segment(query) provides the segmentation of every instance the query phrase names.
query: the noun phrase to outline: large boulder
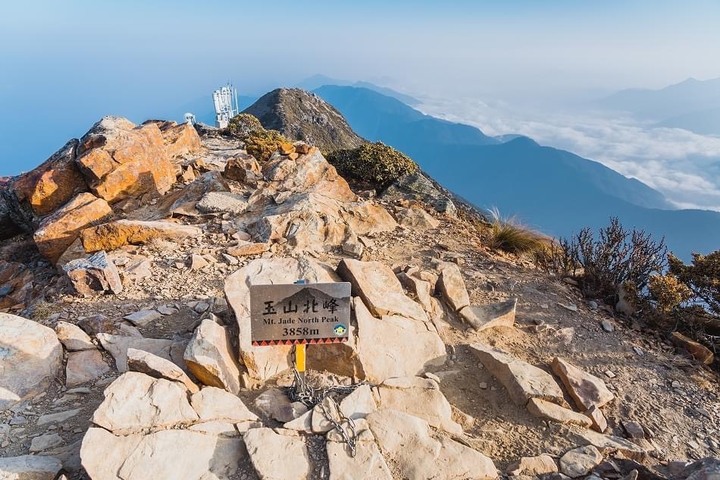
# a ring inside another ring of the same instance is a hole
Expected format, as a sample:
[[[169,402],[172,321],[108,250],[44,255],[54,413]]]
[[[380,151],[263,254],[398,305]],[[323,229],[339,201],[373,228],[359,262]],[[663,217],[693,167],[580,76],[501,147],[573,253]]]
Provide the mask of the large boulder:
[[[163,379],[157,379],[138,372],[127,372],[114,381],[104,392],[105,399],[93,414],[92,422],[118,435],[122,435],[173,428],[197,421],[200,417],[190,405],[187,389],[180,383]]]
[[[338,266],[337,271],[340,277],[352,284],[353,294],[361,297],[373,315],[379,318],[385,315],[397,315],[425,322],[429,321],[427,315],[420,305],[405,295],[401,283],[390,268],[379,262],[365,262],[348,259],[343,259]]]
[[[202,235],[202,230],[197,227],[166,221],[151,221],[129,220],[123,219],[85,229],[82,233],[81,237],[84,249],[88,252],[94,252],[102,250],[110,251],[125,245],[134,245],[143,244],[153,239],[158,238],[176,240],[191,237],[197,237]]]
[[[364,378],[374,383],[380,383],[392,377],[405,377],[417,375],[425,371],[426,367],[445,363],[446,356],[445,345],[437,333],[425,324],[416,320],[396,315],[384,316],[380,319],[373,316],[360,298],[354,298],[354,308],[358,329],[357,343],[356,347],[359,360],[362,366]]]
[[[277,154],[262,168],[266,183],[248,199],[248,213],[243,217],[250,233],[258,240],[264,242],[286,238],[292,247],[319,250],[329,245],[341,245],[350,230],[360,235],[368,233],[390,231],[397,227],[397,223],[383,207],[367,202],[357,204],[357,198],[346,182],[325,159],[317,149],[312,148],[309,152],[294,159]]]
[[[184,354],[184,359],[188,368],[202,384],[225,389],[235,394],[239,392],[241,385],[240,372],[230,345],[230,340],[224,327],[209,319],[204,319],[195,331],[193,336],[188,345]]]
[[[62,346],[53,330],[28,319],[5,313],[0,313],[0,412],[27,398],[45,391],[52,381],[61,375],[63,352]]]
[[[21,175],[13,181],[12,187],[19,202],[27,204],[34,214],[38,216],[46,215],[54,211],[66,203],[77,194],[89,190],[87,185],[75,162],[78,141],[74,138],[65,145],[42,164],[31,171]]]
[[[105,200],[97,197],[90,193],[85,192],[79,194],[61,208],[42,220],[39,227],[35,232],[33,238],[41,254],[55,263],[79,235],[81,231],[112,214],[112,210]]]
[[[282,435],[269,428],[255,428],[245,433],[244,439],[250,459],[260,478],[266,480],[303,480],[310,477],[310,459],[307,447],[303,439],[298,436]],[[283,453],[278,455],[279,451]]]
[[[290,346],[276,346],[270,347],[252,346],[251,338],[250,286],[268,284],[291,284],[300,279],[305,279],[312,283],[322,283],[335,282],[340,280],[330,267],[307,258],[279,258],[257,259],[228,277],[225,282],[225,294],[237,321],[239,333],[239,355],[241,363],[245,365],[251,379],[263,381],[291,367]],[[330,345],[322,348],[332,348]]]
[[[157,124],[150,123],[137,127],[127,119],[116,117],[105,117],[92,127],[80,142],[79,156],[76,161],[91,189],[97,196],[111,203],[117,202],[126,198],[140,196],[146,194],[161,195],[168,191],[176,180],[175,169],[168,156],[162,134]]]
[[[201,151],[203,147],[198,133],[192,125],[187,123],[178,124],[174,122],[163,122],[159,126],[167,155],[172,160],[176,160],[182,157],[190,156]]]

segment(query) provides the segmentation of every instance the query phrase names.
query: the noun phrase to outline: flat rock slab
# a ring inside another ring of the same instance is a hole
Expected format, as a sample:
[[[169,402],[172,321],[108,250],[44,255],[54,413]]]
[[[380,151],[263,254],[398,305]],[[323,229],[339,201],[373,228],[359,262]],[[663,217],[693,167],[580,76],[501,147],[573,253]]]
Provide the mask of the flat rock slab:
[[[469,296],[459,268],[456,263],[444,262],[439,267],[441,273],[438,279],[437,288],[441,293],[445,301],[454,311],[458,311],[470,304]]]
[[[469,305],[460,309],[459,313],[464,321],[477,331],[481,331],[493,328],[502,327],[513,327],[515,320],[517,299],[512,299],[507,301],[481,306],[475,306]]]
[[[93,350],[96,348],[91,339],[81,328],[76,325],[62,321],[58,321],[55,327],[55,331],[59,340],[68,351]]]
[[[353,295],[361,297],[372,314],[378,318],[390,315],[397,315],[425,322],[429,320],[422,307],[417,303],[405,295],[401,283],[389,267],[379,262],[364,262],[356,260],[343,259],[338,266],[337,271],[342,278],[352,284]]]
[[[241,438],[231,438],[190,430],[165,430],[145,435],[137,434],[125,436],[116,436],[102,428],[90,428],[83,439],[80,453],[82,465],[92,479],[105,479],[144,480],[149,478],[166,479],[221,479],[236,478],[243,466],[247,464],[247,455]]]
[[[156,310],[152,309],[146,310],[141,310],[124,316],[123,318],[131,323],[136,326],[143,327],[158,319],[162,318],[162,314]]]
[[[564,400],[562,391],[551,375],[545,371],[513,357],[505,353],[480,343],[470,344],[472,351],[489,371],[494,376],[504,385],[514,403],[523,407],[532,398],[538,398],[559,404],[563,404]]]
[[[592,426],[592,421],[589,417],[551,402],[536,398],[531,398],[528,402],[527,407],[528,411],[533,415],[539,418],[545,419],[564,424],[574,424],[589,428]]]
[[[438,334],[423,323],[415,320],[399,316],[385,316],[381,319],[375,318],[368,310],[362,300],[354,298],[355,314],[358,326],[357,353],[366,379],[373,383],[380,383],[392,377],[406,377],[421,374],[429,365],[442,365],[446,359],[445,346]]]
[[[62,466],[60,460],[49,456],[26,455],[14,457],[0,457],[0,478],[4,480],[55,480],[57,473],[61,470]]]
[[[289,435],[281,435],[269,428],[257,428],[248,430],[244,435],[245,444],[251,461],[260,478],[264,480],[304,480],[309,477],[310,469],[309,456],[306,445],[301,437]]]
[[[21,317],[5,313],[0,313],[0,412],[10,407],[18,402],[44,391],[56,377],[60,376],[63,358],[63,348],[53,330],[38,323]]]
[[[188,393],[185,387],[177,382],[161,379],[156,379],[138,372],[127,372],[114,381],[104,392],[105,398],[93,415],[92,422],[118,435],[127,435],[144,431],[172,428],[181,425],[195,422],[200,418],[188,401]]]
[[[427,421],[429,425],[455,435],[462,435],[463,431],[462,427],[452,419],[452,407],[440,390],[438,384],[430,379],[418,377],[390,378],[376,389],[380,407],[400,411],[420,418]]]
[[[107,364],[99,350],[95,349],[91,350],[85,350],[73,352],[69,352],[66,367],[66,386],[70,388],[99,379],[112,371],[111,367]]]
[[[603,380],[580,369],[557,356],[553,361],[551,366],[553,371],[561,380],[569,392],[577,407],[582,410],[587,410],[594,406],[599,408],[606,404],[615,398],[613,393],[607,388]]]
[[[88,252],[93,252],[102,250],[110,251],[126,245],[135,245],[144,244],[151,240],[156,238],[177,240],[189,237],[197,237],[202,235],[202,230],[198,227],[165,221],[118,220],[113,222],[103,224],[83,230],[81,237],[84,249]]]
[[[201,391],[193,394],[190,401],[193,408],[197,413],[201,422],[218,421],[223,421],[233,423],[240,423],[250,421],[257,421],[258,417],[247,408],[240,398],[233,394],[224,390],[214,387],[204,387]]]
[[[499,475],[491,460],[481,453],[445,437],[432,438],[428,423],[421,419],[398,411],[382,409],[368,415],[367,421],[384,457],[398,469],[401,477],[410,480],[424,480],[430,478],[439,480],[450,479],[495,479]]]
[[[188,368],[192,373],[202,384],[222,388],[236,394],[240,391],[241,384],[240,371],[231,348],[226,329],[220,325],[209,319],[204,319],[196,330],[183,356]]]
[[[127,351],[131,348],[148,352],[165,359],[173,362],[181,368],[185,366],[183,356],[186,346],[184,343],[166,339],[158,339],[100,333],[95,335],[105,350],[111,354],[115,361],[116,367],[119,372],[124,372],[128,371],[127,358]]]
[[[37,421],[37,425],[42,425],[52,423],[56,423],[63,422],[77,415],[80,411],[82,410],[78,409],[67,410],[67,411],[50,414],[46,414],[39,417]]]
[[[187,388],[190,393],[195,393],[199,391],[199,388],[179,366],[168,360],[148,352],[132,348],[128,348],[127,352],[128,366],[131,371],[135,371],[149,375],[156,378],[163,378],[181,383]]]
[[[53,433],[37,436],[32,439],[29,451],[33,453],[41,452],[53,448],[58,447],[64,444],[63,438],[59,435],[55,433]]]
[[[242,214],[247,208],[248,204],[247,200],[243,195],[229,192],[207,192],[196,205],[197,210],[204,213],[221,213]]]

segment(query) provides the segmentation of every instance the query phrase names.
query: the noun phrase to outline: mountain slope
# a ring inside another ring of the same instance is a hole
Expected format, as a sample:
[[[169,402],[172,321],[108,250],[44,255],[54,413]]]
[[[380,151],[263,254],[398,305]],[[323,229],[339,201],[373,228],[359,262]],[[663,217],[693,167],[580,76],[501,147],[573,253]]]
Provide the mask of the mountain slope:
[[[596,228],[606,225],[610,216],[618,216],[627,227],[643,228],[657,238],[666,237],[668,245],[676,254],[687,259],[692,251],[707,252],[720,248],[720,213],[700,210],[665,210],[670,206],[661,194],[635,179],[629,179],[602,165],[565,151],[539,145],[530,139],[521,137],[502,144],[472,143],[463,139],[483,140],[484,135],[478,130],[470,134],[471,127],[452,124],[428,117],[397,101],[369,91],[360,92],[350,87],[323,87],[316,92],[339,109],[357,132],[370,140],[380,140],[399,149],[416,160],[425,171],[447,188],[479,207],[498,207],[504,215],[516,215],[529,224],[553,235],[568,236],[586,226]]]
[[[598,101],[596,105],[602,108],[628,112],[643,118],[648,118],[660,121],[664,119],[711,108],[720,108],[720,78],[702,81],[691,78],[680,83],[657,90],[639,89],[630,89],[621,91]]]
[[[343,148],[352,148],[360,146],[365,141],[352,130],[343,117],[336,109],[312,93],[299,89],[288,89],[283,88],[274,90],[263,96],[244,111],[257,117],[265,128],[277,130],[287,137],[292,139],[305,141],[327,152]]]
[[[703,135],[715,135],[720,136],[720,107],[709,109],[689,113],[669,118],[656,124],[656,126],[662,127],[679,128]]]

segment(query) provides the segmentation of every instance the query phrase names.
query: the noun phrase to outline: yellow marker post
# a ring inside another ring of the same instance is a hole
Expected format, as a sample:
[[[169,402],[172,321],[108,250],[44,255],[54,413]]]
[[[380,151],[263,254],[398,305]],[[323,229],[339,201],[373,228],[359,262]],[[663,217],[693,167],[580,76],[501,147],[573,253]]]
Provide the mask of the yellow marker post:
[[[306,344],[297,344],[295,347],[295,363],[296,369],[302,376],[305,372],[306,368]]]

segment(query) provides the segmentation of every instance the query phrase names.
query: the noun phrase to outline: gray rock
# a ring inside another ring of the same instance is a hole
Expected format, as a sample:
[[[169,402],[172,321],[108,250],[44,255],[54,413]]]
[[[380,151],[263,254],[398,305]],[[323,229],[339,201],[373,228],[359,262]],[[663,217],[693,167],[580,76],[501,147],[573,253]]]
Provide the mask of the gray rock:
[[[127,350],[131,348],[148,352],[165,359],[172,361],[181,368],[185,366],[183,356],[186,346],[184,343],[166,339],[157,339],[100,333],[96,335],[104,349],[110,353],[114,358],[117,370],[124,373],[128,370],[127,361]]]
[[[90,337],[79,327],[76,325],[62,321],[58,321],[55,328],[55,331],[60,341],[68,351],[94,350],[95,346],[92,342]]]
[[[80,294],[86,296],[90,296],[100,294],[106,292],[111,292],[116,294],[121,293],[123,288],[119,273],[114,263],[110,260],[105,251],[100,251],[84,259],[71,260],[62,266],[63,270],[70,279],[75,290]]]
[[[2,367],[0,371],[0,412],[27,398],[31,397],[44,391],[54,379],[60,376],[63,357],[63,348],[53,330],[38,323],[21,317],[5,313],[0,313],[0,363]]]
[[[452,217],[456,216],[457,210],[452,200],[438,188],[421,173],[414,173],[402,177],[390,186],[383,194],[383,198],[402,198],[410,200],[418,200],[430,205],[438,212],[447,214]]]
[[[507,301],[481,306],[475,306],[469,305],[462,308],[459,312],[461,318],[478,331],[499,327],[513,327],[515,319],[517,299],[512,299]]]
[[[248,206],[248,202],[242,195],[229,192],[207,192],[197,204],[195,208],[204,213],[229,213],[237,215],[244,213]]]
[[[0,478],[4,480],[55,480],[57,474],[62,468],[62,464],[58,459],[49,456],[27,455],[14,457],[0,457]]]
[[[572,478],[575,478],[586,475],[595,467],[603,461],[603,456],[594,446],[590,445],[573,449],[565,453],[559,460],[560,470],[562,473]]]
[[[73,352],[69,352],[66,368],[66,386],[70,388],[92,381],[99,379],[111,371],[110,367],[105,361],[101,353],[96,349]]]
[[[56,423],[63,422],[77,415],[81,410],[79,409],[72,409],[74,410],[69,410],[52,414],[46,414],[39,417],[37,423],[38,426],[50,423]]]
[[[146,310],[141,310],[124,316],[123,318],[131,323],[136,326],[142,327],[146,326],[152,322],[162,317],[162,314],[156,310],[152,309]]]
[[[64,440],[56,433],[47,434],[33,438],[31,442],[30,448],[30,452],[36,453],[44,451],[53,448],[57,447],[64,444]]]

